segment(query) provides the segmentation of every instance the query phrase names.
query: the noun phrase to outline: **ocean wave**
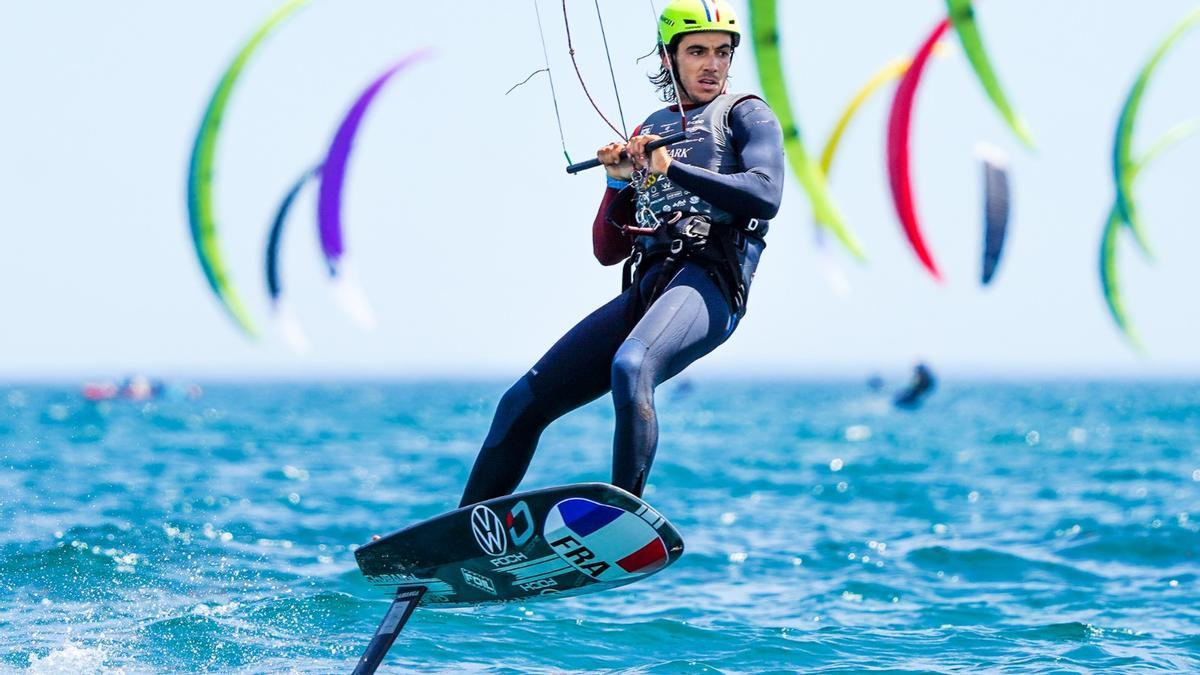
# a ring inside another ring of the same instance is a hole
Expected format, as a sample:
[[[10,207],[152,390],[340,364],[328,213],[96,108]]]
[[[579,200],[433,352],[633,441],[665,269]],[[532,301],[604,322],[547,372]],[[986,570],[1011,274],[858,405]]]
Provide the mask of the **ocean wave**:
[[[1057,555],[1074,560],[1085,560],[1103,563],[1118,563],[1156,567],[1185,565],[1193,567],[1200,563],[1200,541],[1195,524],[1181,525],[1177,519],[1143,524],[1106,525],[1092,522],[1081,527],[1074,523],[1068,530],[1072,534],[1057,547]]]
[[[923,570],[958,576],[964,580],[974,582],[1012,582],[1052,580],[1074,584],[1093,584],[1103,579],[1097,575],[1072,566],[1066,563],[1028,557],[1011,552],[987,548],[956,549],[944,546],[932,546],[913,550],[906,556],[909,562]]]

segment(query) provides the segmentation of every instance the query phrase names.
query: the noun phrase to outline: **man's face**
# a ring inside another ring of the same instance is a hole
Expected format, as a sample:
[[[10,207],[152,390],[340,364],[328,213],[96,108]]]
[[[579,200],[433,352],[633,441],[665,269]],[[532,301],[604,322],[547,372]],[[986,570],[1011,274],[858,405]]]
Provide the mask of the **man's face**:
[[[732,37],[730,33],[719,31],[704,31],[684,35],[679,44],[675,56],[681,88],[680,97],[682,102],[696,104],[708,103],[724,91],[733,52]],[[663,64],[669,68],[669,62]]]

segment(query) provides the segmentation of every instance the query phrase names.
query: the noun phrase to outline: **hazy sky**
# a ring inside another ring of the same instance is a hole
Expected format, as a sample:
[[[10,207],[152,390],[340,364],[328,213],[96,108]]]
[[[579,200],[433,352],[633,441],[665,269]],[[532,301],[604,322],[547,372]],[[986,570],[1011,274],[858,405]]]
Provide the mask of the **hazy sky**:
[[[0,158],[4,242],[0,247],[0,377],[119,375],[129,370],[202,375],[466,375],[516,377],[574,322],[619,291],[619,268],[601,268],[590,255],[590,224],[603,188],[603,174],[565,175],[548,82],[541,76],[506,97],[503,92],[544,63],[531,2],[315,0],[273,36],[248,66],[233,95],[218,145],[215,185],[222,248],[237,287],[267,335],[257,344],[244,339],[211,295],[192,250],[185,206],[186,163],[204,106],[229,59],[278,0],[64,2],[0,2]],[[959,52],[930,64],[914,115],[914,181],[926,237],[948,280],[939,286],[917,265],[892,210],[882,160],[889,90],[866,107],[848,135],[831,179],[836,198],[867,247],[870,262],[860,266],[843,256],[853,291],[843,298],[830,290],[814,248],[809,204],[791,177],[751,297],[749,315],[732,340],[698,365],[709,373],[848,374],[905,367],[919,354],[947,368],[981,372],[1200,373],[1200,323],[1197,319],[1200,137],[1164,156],[1138,183],[1143,214],[1159,259],[1148,265],[1123,236],[1120,266],[1128,308],[1150,351],[1140,359],[1124,344],[1104,309],[1097,273],[1098,238],[1113,197],[1109,165],[1113,126],[1128,88],[1151,49],[1196,0],[1009,0],[979,3],[979,21],[1002,80],[1039,141],[1037,153],[1025,152],[1004,128]],[[942,0],[784,1],[781,22],[790,84],[809,147],[819,147],[849,96],[886,60],[912,52],[945,12]],[[322,155],[339,119],[358,91],[396,58],[426,45],[437,54],[396,79],[379,97],[360,131],[345,193],[346,253],[381,321],[373,332],[361,331],[335,304],[316,245],[313,192],[301,195],[284,246],[284,291],[315,348],[307,355],[294,354],[271,326],[261,264],[268,223],[291,181]],[[625,114],[633,126],[658,106],[637,57],[651,49],[654,29],[648,0],[601,0]],[[1142,148],[1176,123],[1200,114],[1199,30],[1167,57],[1148,89],[1135,144]],[[974,146],[993,142],[1012,155],[1014,210],[1007,251],[992,287],[980,288],[981,178]],[[613,137],[587,103],[570,67],[558,0],[540,1],[569,151],[579,161]],[[592,1],[571,1],[573,38],[587,82],[606,113],[617,113]],[[733,61],[733,89],[757,92],[754,58],[748,46]]]

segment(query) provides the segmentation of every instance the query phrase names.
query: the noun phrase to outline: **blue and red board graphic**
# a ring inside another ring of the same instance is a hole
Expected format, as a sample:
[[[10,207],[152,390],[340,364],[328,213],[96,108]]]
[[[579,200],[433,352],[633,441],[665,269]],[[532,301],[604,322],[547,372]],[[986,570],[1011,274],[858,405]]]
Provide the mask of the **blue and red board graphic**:
[[[548,513],[543,531],[545,540],[557,554],[578,570],[598,580],[609,581],[648,574],[665,566],[669,561],[666,546],[652,525],[637,515],[628,511],[582,498],[571,498],[558,502]]]

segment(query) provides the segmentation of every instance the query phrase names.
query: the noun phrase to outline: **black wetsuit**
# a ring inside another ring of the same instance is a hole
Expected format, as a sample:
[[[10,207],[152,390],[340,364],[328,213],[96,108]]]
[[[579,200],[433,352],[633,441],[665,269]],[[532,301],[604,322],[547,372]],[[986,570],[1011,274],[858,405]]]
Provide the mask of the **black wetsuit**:
[[[472,470],[460,504],[467,505],[514,492],[524,476],[543,430],[555,419],[611,391],[616,413],[612,483],[640,496],[656,451],[658,432],[653,389],[726,341],[738,324],[740,313],[731,303],[709,262],[687,258],[673,265],[660,259],[645,261],[632,286],[582,320],[564,336],[502,397],[487,437]],[[734,104],[727,117],[731,151],[736,155],[738,169],[719,173],[693,165],[685,153],[677,154],[665,176],[689,197],[693,194],[738,222],[770,220],[779,210],[784,179],[782,137],[778,121],[763,100],[749,97]],[[738,261],[742,284],[747,291],[764,244],[759,237],[746,237]]]

